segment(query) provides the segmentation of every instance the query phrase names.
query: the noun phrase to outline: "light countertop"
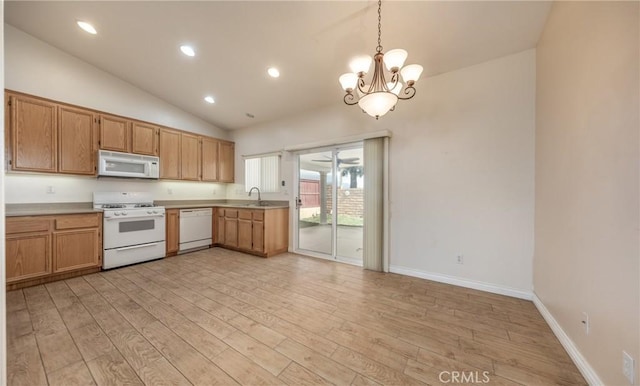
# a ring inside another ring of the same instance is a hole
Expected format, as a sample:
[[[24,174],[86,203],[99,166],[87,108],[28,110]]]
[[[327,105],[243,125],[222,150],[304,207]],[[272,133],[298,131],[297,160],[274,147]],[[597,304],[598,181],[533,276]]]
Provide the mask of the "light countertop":
[[[81,202],[77,203],[39,203],[17,204],[6,204],[5,209],[5,217],[26,216],[53,215],[66,214],[98,213],[102,213],[102,209],[94,209],[92,202]]]
[[[76,203],[39,203],[17,204],[6,204],[5,209],[5,217],[54,215],[69,214],[96,213],[101,213],[103,209],[94,209],[92,202],[78,202]],[[179,209],[198,208],[219,207],[245,209],[262,209],[266,210],[275,209],[289,208],[289,203],[286,201],[263,201],[268,203],[268,206],[257,206],[257,200],[166,200],[164,201],[154,201],[155,205],[159,206],[163,206],[167,209]]]

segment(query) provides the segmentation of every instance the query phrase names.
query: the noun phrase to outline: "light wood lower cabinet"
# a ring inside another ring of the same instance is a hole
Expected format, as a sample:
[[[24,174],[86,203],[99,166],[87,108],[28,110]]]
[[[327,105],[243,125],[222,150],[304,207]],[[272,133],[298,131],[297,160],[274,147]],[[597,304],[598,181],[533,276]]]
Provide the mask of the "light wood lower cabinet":
[[[101,254],[101,235],[99,229],[84,229],[59,232],[54,232],[53,237],[53,241],[54,247],[53,252],[53,272],[56,273],[92,267],[101,266],[100,258]]]
[[[252,213],[253,211],[249,210],[239,210],[238,217],[238,248],[245,250],[253,250],[252,226],[253,228]]]
[[[67,215],[12,217],[6,218],[6,280],[8,289],[14,289],[60,279],[90,272],[100,271],[102,263],[102,213],[97,213]]]
[[[179,249],[180,227],[180,209],[166,209],[166,255],[171,256],[176,255]]]
[[[225,209],[224,226],[224,241],[223,245],[227,247],[231,247],[238,248],[238,210],[234,209]]]
[[[7,283],[11,283],[22,280],[36,278],[47,275],[51,273],[51,233],[26,233],[18,235],[7,235],[6,240],[6,265]]]
[[[233,209],[219,208],[214,216],[215,236],[214,243],[220,246],[253,254],[264,257],[272,256],[287,251],[288,247],[288,208],[268,209]]]

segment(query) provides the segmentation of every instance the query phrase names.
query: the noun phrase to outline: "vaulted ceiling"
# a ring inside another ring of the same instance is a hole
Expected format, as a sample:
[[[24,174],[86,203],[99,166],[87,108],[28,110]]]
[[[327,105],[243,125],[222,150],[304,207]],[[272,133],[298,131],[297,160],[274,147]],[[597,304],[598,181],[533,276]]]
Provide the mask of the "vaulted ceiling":
[[[211,1],[197,2],[175,1],[5,1],[5,22],[134,85],[223,129],[236,129],[328,105],[342,103],[343,93],[336,78],[348,71],[350,59],[359,54],[374,54],[377,40],[377,1]],[[422,79],[535,47],[551,6],[550,2],[528,1],[385,1],[382,5],[382,44],[385,50],[402,47],[410,53],[407,63],[419,63],[425,68]],[[89,21],[98,30],[98,35],[89,35],[77,27],[76,20]],[[196,50],[196,57],[185,57],[178,48],[183,44],[191,44]],[[272,66],[277,67],[282,75],[277,80],[268,76],[266,70]],[[211,94],[216,102],[212,106],[202,99]]]

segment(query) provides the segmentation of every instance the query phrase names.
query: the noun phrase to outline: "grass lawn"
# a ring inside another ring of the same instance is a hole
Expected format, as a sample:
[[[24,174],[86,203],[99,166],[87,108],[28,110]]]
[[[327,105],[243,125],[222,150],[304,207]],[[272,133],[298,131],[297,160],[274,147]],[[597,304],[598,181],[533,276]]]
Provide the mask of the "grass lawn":
[[[363,218],[342,214],[338,214],[338,225],[347,226],[363,226]],[[309,223],[309,227],[316,224],[319,224],[320,220],[320,215],[314,216],[302,219],[299,221]],[[332,223],[332,215],[327,213],[327,223],[330,224]]]

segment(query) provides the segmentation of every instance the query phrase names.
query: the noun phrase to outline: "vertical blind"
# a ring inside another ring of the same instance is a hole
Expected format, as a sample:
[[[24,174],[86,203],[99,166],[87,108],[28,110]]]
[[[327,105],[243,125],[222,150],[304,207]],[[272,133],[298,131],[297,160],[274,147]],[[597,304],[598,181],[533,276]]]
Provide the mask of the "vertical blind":
[[[245,191],[247,192],[253,187],[258,187],[261,192],[278,192],[279,188],[280,155],[270,155],[261,157],[247,158],[245,160]]]
[[[366,168],[366,177],[364,180],[364,217],[365,219],[363,229],[363,267],[370,270],[379,271],[385,271],[384,260],[384,211],[384,163],[385,157],[384,138],[373,138],[364,140],[363,152],[364,164]]]

